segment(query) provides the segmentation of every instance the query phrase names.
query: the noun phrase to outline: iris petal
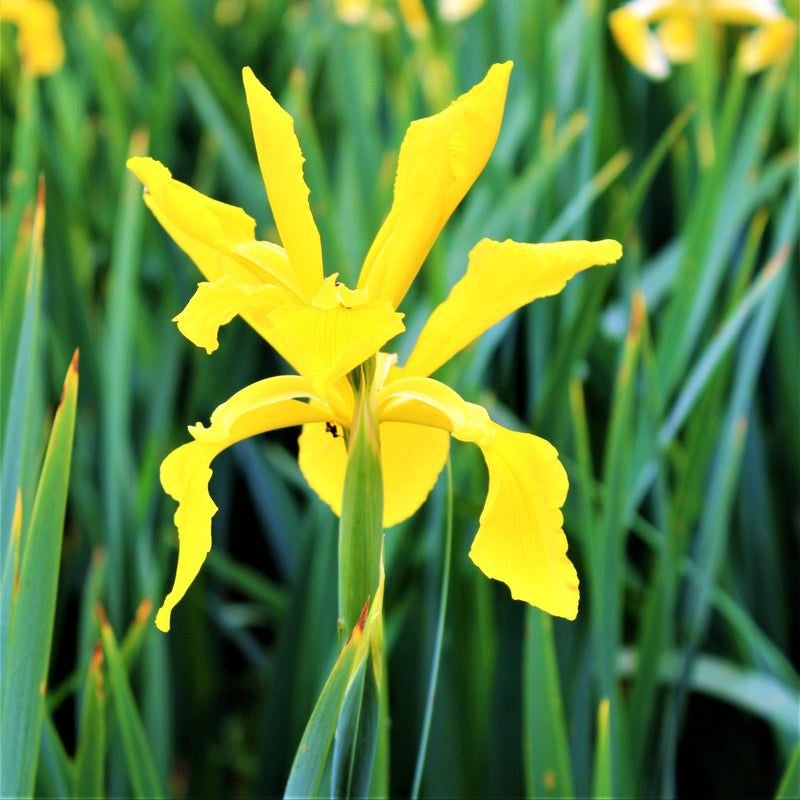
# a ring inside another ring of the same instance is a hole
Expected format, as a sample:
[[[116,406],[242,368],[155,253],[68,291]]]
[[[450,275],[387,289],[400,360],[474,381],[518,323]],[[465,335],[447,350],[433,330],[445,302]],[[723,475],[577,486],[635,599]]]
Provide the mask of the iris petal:
[[[246,67],[242,72],[258,159],[271,209],[283,244],[306,299],[310,300],[319,289],[323,280],[323,270],[320,237],[309,206],[309,191],[303,176],[304,161],[291,116],[276,102],[270,93],[257,79],[250,68]]]
[[[297,299],[303,296],[285,252],[280,246],[254,239],[255,221],[241,209],[212,199],[172,178],[170,171],[156,160],[144,157],[133,157],[128,160],[127,166],[146,187],[145,202],[165,230],[196,264],[208,281],[216,281],[224,275],[243,285],[256,285],[267,284],[280,286]]]
[[[182,334],[197,346],[205,348],[209,354],[218,348],[218,331],[221,326],[231,321],[235,315],[247,312],[252,325],[264,336],[268,327],[265,318],[266,313],[281,305],[289,302],[286,292],[279,287],[270,285],[250,286],[236,283],[226,276],[212,283],[204,282],[198,284],[197,290],[183,311],[174,318]]]
[[[738,61],[741,68],[748,73],[758,72],[790,51],[795,40],[797,31],[795,23],[791,19],[781,16],[765,24],[743,38],[738,51]]]
[[[54,4],[45,0],[4,0],[0,5],[0,20],[7,20],[18,25],[17,45],[25,67],[31,74],[48,75],[57,71],[63,63],[65,56],[65,50],[59,27],[59,13]]]
[[[269,328],[263,335],[297,372],[310,380],[318,393],[322,396],[334,382],[376,353],[385,343],[403,330],[402,315],[396,312],[389,303],[385,302],[371,302],[348,308],[341,306],[323,309],[312,306],[284,305],[277,308],[268,315]]]
[[[378,393],[379,413],[382,420],[416,421],[431,425],[436,419],[459,440],[473,442],[481,448],[489,473],[489,488],[478,531],[470,551],[471,560],[488,576],[506,582],[514,598],[523,600],[554,615],[574,619],[577,614],[579,594],[577,573],[566,555],[567,545],[560,508],[565,501],[568,485],[567,476],[554,448],[544,440],[530,434],[510,431],[492,422],[484,408],[463,401],[452,389],[430,378],[407,377],[388,384]]]
[[[302,402],[296,398],[313,397],[313,391],[306,380],[297,375],[266,379],[245,388],[215,410],[208,429],[200,425],[190,428],[194,441],[185,444],[170,453],[161,465],[161,485],[179,504],[174,516],[179,538],[179,554],[174,584],[156,617],[156,625],[163,631],[169,631],[171,611],[183,596],[196,576],[211,547],[211,520],[217,509],[207,490],[212,473],[210,466],[212,460],[224,449],[245,438],[274,429],[298,425],[326,418],[326,412],[320,405]]]
[[[483,81],[438,114],[411,123],[400,150],[392,208],[367,255],[359,279],[359,288],[367,288],[371,298],[388,300],[398,307],[445,223],[484,167],[497,139],[502,118],[511,63],[492,66]]]
[[[576,273],[595,265],[612,263],[621,257],[621,246],[613,239],[594,242],[579,241],[539,244],[523,244],[508,240],[502,243],[484,239],[470,252],[468,269],[465,275],[453,288],[447,299],[434,310],[422,331],[404,369],[404,374],[425,376],[429,375],[491,326],[515,310],[538,298],[558,293]]]
[[[656,35],[662,46],[667,58],[674,63],[685,63],[692,60],[696,54],[698,46],[698,40],[697,21],[691,15],[676,13],[659,24]]]
[[[384,527],[388,528],[408,518],[419,509],[432,489],[446,461],[449,450],[449,435],[446,431],[417,424],[398,422],[380,422],[380,432],[384,493]],[[299,441],[299,465],[309,484],[320,497],[336,514],[340,515],[347,455],[341,429],[333,432],[323,424],[311,423],[304,426]]]
[[[648,21],[664,7],[665,11],[671,4],[666,2],[643,2],[635,0],[620,7],[609,14],[609,24],[615,40],[620,49],[636,68],[655,79],[663,79],[669,74],[670,68],[668,60],[659,40],[648,26]]]

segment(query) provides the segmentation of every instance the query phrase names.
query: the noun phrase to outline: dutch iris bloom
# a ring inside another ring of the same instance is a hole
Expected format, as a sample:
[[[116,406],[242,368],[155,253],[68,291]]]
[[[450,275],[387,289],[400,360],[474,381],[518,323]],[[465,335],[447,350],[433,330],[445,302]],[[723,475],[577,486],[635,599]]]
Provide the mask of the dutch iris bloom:
[[[241,209],[212,200],[174,179],[163,165],[149,158],[132,158],[127,165],[145,183],[145,202],[175,241],[195,262],[206,279],[176,319],[180,330],[196,345],[215,350],[218,328],[239,314],[270,343],[299,374],[262,379],[240,391],[213,411],[209,426],[190,426],[191,440],[168,455],[161,467],[162,486],[179,504],[174,517],[180,539],[176,580],[155,621],[161,630],[169,630],[171,610],[188,589],[211,547],[211,519],[217,509],[208,491],[212,460],[225,448],[249,436],[284,427],[301,426],[299,464],[312,489],[339,514],[347,455],[344,435],[353,420],[354,394],[346,375],[369,359],[376,358],[372,386],[378,409],[384,493],[384,527],[389,527],[411,516],[422,505],[447,460],[450,437],[479,445],[489,470],[488,494],[469,556],[486,575],[507,583],[513,596],[567,619],[576,617],[579,595],[577,574],[568,557],[561,510],[569,483],[554,447],[539,437],[495,425],[484,408],[465,401],[451,388],[429,376],[496,322],[538,297],[556,294],[574,274],[591,266],[615,262],[622,254],[616,241],[535,244],[481,240],[470,253],[466,274],[432,313],[404,366],[382,348],[404,329],[399,306],[443,226],[487,162],[500,130],[511,63],[491,67],[484,80],[439,114],[411,123],[400,150],[393,204],[364,261],[357,286],[352,290],[323,272],[319,234],[311,214],[302,167],[303,159],[291,119],[246,67],[243,75],[259,162],[282,247],[254,239],[254,221]]]
[[[796,24],[783,13],[775,0],[632,0],[609,14],[610,28],[620,49],[636,68],[655,79],[664,79],[670,73],[670,62],[681,63],[694,60],[699,42],[698,28],[704,18],[714,23],[754,27],[753,31],[745,35],[740,43],[737,57],[740,68],[749,73],[758,72],[790,51],[796,34]],[[657,24],[655,32],[650,29],[650,24]]]

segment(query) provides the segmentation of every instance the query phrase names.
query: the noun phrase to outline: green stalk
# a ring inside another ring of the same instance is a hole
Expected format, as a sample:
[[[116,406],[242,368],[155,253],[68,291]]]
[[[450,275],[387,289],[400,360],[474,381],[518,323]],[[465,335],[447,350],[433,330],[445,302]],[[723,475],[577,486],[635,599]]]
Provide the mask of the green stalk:
[[[348,459],[345,476],[339,534],[339,613],[341,629],[349,633],[355,626],[368,599],[374,596],[379,584],[383,512],[383,490],[376,394],[374,386],[375,360],[374,356],[351,373],[349,378],[355,397],[353,420],[348,439]]]

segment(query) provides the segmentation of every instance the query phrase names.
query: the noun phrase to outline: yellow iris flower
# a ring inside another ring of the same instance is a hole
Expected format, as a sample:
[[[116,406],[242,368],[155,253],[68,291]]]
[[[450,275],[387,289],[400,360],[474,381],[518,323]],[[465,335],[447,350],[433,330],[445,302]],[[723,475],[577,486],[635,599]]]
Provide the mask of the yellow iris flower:
[[[9,21],[17,25],[18,29],[17,45],[21,55],[24,68],[33,74],[48,75],[57,71],[62,65],[65,55],[64,48],[59,29],[59,13],[53,4],[47,0],[0,0],[0,21]]]
[[[620,49],[636,68],[655,79],[664,79],[670,73],[670,62],[681,63],[692,60],[697,52],[699,24],[704,17],[712,22],[755,27],[740,42],[737,58],[739,66],[747,73],[758,72],[790,51],[796,35],[796,24],[785,15],[775,0],[632,0],[609,14],[609,25]],[[648,26],[652,23],[659,23],[654,33]]]
[[[450,436],[480,446],[489,470],[488,494],[470,556],[484,573],[509,585],[512,595],[558,616],[576,617],[579,579],[568,557],[561,510],[569,482],[554,448],[540,437],[508,430],[492,422],[484,408],[464,401],[454,390],[428,376],[492,325],[536,298],[557,293],[574,274],[591,266],[615,262],[622,254],[616,241],[534,244],[481,240],[470,253],[467,272],[431,315],[404,367],[379,349],[404,328],[398,308],[443,226],[487,162],[500,130],[511,62],[491,67],[484,80],[436,115],[412,123],[401,146],[391,209],[366,256],[355,291],[323,275],[319,235],[312,217],[302,167],[303,160],[291,119],[247,67],[243,74],[260,167],[283,247],[254,240],[254,221],[240,209],[212,200],[172,178],[165,167],[149,158],[132,158],[127,164],[146,186],[145,201],[174,240],[195,262],[207,279],[176,319],[183,334],[209,351],[216,347],[218,327],[239,314],[297,370],[298,375],[271,377],[246,387],[216,409],[207,428],[200,424],[190,428],[193,440],[169,454],[160,468],[163,487],[179,504],[174,518],[180,538],[176,580],[155,621],[161,630],[169,630],[171,610],[188,589],[211,547],[211,520],[216,508],[208,492],[211,462],[223,449],[244,438],[279,428],[302,425],[298,462],[310,485],[337,514],[340,510],[347,454],[342,434],[351,424],[355,399],[346,374],[377,353],[374,383],[380,426],[385,528],[406,519],[422,505],[447,459]]]

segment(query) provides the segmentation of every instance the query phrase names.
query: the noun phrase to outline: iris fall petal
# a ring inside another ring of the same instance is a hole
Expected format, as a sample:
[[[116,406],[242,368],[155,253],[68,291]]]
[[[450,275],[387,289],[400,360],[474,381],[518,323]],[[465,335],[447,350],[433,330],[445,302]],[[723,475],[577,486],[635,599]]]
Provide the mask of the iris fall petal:
[[[575,619],[579,596],[577,573],[566,555],[567,545],[560,508],[566,499],[568,480],[554,447],[544,440],[531,434],[509,431],[491,421],[484,408],[464,401],[449,387],[429,378],[406,377],[388,384],[379,394],[379,407],[382,419],[418,420],[421,424],[434,424],[438,414],[439,424],[446,424],[455,438],[477,444],[482,450],[489,473],[489,490],[478,530],[469,555],[485,575],[508,584],[513,598],[523,600],[554,615]]]
[[[449,450],[449,435],[446,431],[417,424],[398,422],[381,422],[380,427],[381,453],[384,493],[384,527],[388,528],[408,518],[419,509],[432,489],[446,461]],[[310,487],[340,516],[347,456],[343,437],[339,434],[335,437],[325,424],[310,423],[304,426],[299,441],[299,465]]]
[[[212,473],[210,463],[222,450],[247,437],[279,428],[299,425],[325,418],[317,405],[299,401],[299,397],[314,397],[308,381],[298,376],[287,376],[263,380],[250,386],[235,395],[215,410],[208,428],[199,425],[189,428],[194,440],[172,451],[161,465],[161,485],[179,504],[174,516],[179,538],[179,550],[175,581],[156,617],[156,625],[163,631],[169,631],[171,611],[194,580],[211,547],[211,520],[217,509],[208,492],[208,486]]]

